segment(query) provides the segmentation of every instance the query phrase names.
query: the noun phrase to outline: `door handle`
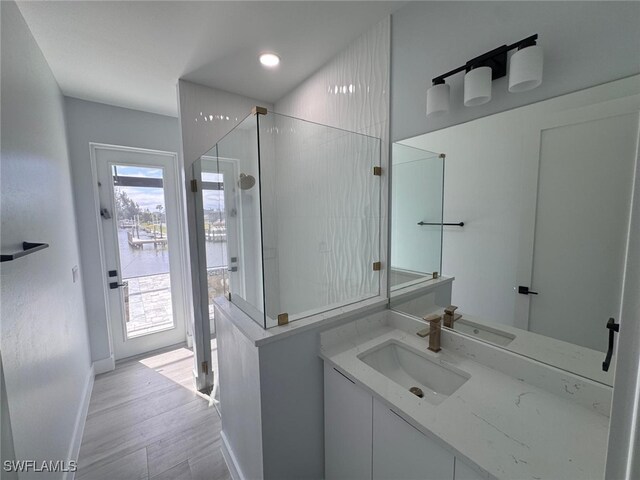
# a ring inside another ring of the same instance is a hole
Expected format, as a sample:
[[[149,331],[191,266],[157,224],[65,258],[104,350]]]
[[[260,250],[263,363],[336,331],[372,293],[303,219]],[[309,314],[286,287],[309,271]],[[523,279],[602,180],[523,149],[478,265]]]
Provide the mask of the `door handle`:
[[[607,372],[609,368],[613,352],[614,344],[614,336],[616,332],[619,332],[620,325],[615,322],[614,318],[609,318],[605,328],[609,329],[608,350],[606,354],[605,360],[602,365],[603,371]]]
[[[120,283],[116,282],[111,282],[109,285],[110,289],[116,289],[116,288],[128,286],[128,282],[124,282]]]
[[[530,295],[538,295],[538,292],[531,291],[528,286],[518,286],[518,290],[517,290],[519,294]]]

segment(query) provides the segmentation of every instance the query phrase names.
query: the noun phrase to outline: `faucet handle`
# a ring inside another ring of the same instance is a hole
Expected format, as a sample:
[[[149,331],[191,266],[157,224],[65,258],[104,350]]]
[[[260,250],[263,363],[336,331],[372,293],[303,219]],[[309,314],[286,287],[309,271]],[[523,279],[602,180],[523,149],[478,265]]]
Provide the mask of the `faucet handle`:
[[[444,309],[445,314],[452,315],[454,315],[455,311],[459,308],[457,307],[459,306],[451,305],[445,308]]]
[[[430,314],[423,317],[423,320],[429,323],[433,323],[437,324],[439,323],[441,319],[441,315],[437,314],[433,313],[435,314]]]

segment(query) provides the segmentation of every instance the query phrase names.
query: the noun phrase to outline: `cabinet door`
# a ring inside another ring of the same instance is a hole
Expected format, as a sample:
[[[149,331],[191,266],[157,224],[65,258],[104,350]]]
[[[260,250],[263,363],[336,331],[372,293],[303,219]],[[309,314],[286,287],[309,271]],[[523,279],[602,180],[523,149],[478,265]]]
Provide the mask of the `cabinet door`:
[[[371,479],[372,431],[372,396],[356,385],[349,379],[329,365],[325,364],[324,382],[325,412],[325,479],[330,480],[350,480]]]
[[[380,402],[374,399],[373,412],[373,473],[372,478],[378,480],[454,480],[454,455],[426,436]]]
[[[486,477],[477,472],[469,466],[456,457],[455,460],[455,471],[454,480],[484,480]]]

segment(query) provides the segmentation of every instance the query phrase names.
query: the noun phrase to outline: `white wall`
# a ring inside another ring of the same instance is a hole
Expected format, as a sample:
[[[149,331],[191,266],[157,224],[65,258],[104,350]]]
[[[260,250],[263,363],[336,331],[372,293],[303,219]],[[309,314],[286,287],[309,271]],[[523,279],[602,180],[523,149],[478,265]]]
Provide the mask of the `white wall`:
[[[283,145],[292,140],[295,145],[281,155],[276,144],[279,182],[277,192],[278,230],[285,233],[278,236],[278,252],[290,252],[297,246],[306,263],[302,266],[300,256],[281,255],[277,264],[281,280],[280,297],[281,308],[291,305],[301,309],[318,297],[330,303],[345,301],[344,293],[369,292],[374,279],[369,279],[363,290],[362,280],[372,273],[368,266],[357,260],[363,254],[343,239],[358,239],[361,248],[379,249],[378,259],[383,265],[379,293],[386,296],[387,223],[389,107],[390,17],[371,28],[308,79],[274,105],[275,112],[322,124],[380,138],[380,161],[383,171],[380,183],[354,180],[354,173],[367,172],[365,164],[372,146],[370,142],[359,142],[355,137],[331,138],[327,144],[312,138],[320,128],[304,124],[305,132],[296,132],[296,138],[279,140]],[[369,234],[379,229],[377,223],[354,218],[355,206],[370,205],[370,219],[380,216],[381,233],[379,242]],[[379,187],[381,191],[380,209],[374,204]],[[302,123],[288,122],[287,127],[303,128]],[[332,292],[331,285],[339,285],[343,293]],[[352,264],[358,280],[349,277]],[[354,206],[353,213],[345,206],[350,204]],[[304,204],[304,191],[310,200]],[[354,154],[360,149],[364,155]],[[306,152],[303,158],[299,152]]]
[[[82,227],[78,231],[82,265],[82,274],[85,296],[92,357],[93,362],[111,358],[110,328],[104,291],[105,283],[104,272],[101,259],[100,236],[98,225],[100,219],[96,203],[89,152],[91,142],[175,152],[179,152],[179,124],[176,118],[117,107],[66,97],[65,102],[68,141],[75,201],[75,209],[78,221]]]
[[[179,104],[179,114],[182,136],[182,143],[185,168],[189,175],[192,163],[208,151],[226,134],[251,113],[251,109],[255,106],[272,107],[269,103],[220,90],[200,85],[184,80],[179,80],[178,86]]]
[[[11,423],[9,407],[4,376],[4,370],[2,364],[2,358],[0,355],[0,422],[0,433],[1,437],[0,441],[1,455],[2,462],[16,460],[13,439],[12,427]],[[3,470],[1,477],[4,480],[14,480],[18,478],[17,472],[7,472]]]
[[[260,348],[260,375],[264,470],[264,478],[278,480],[319,479],[324,478],[324,403],[323,368],[319,353],[319,331],[323,328],[321,323],[318,328],[288,337]]]
[[[229,320],[216,308],[215,320],[216,326],[219,363],[221,420],[223,440],[234,456],[243,478],[250,479],[263,478],[263,459],[262,418],[259,413],[261,393],[259,355],[258,350],[250,340]]]
[[[409,2],[393,14],[392,43],[392,140],[399,140],[585,88],[639,73],[638,51],[640,46],[640,2],[506,2]],[[468,60],[496,47],[520,40],[535,33],[539,34],[539,43],[545,49],[544,78],[541,86],[529,92],[513,94],[507,92],[508,76],[493,82],[493,99],[485,105],[469,108],[463,106],[462,95],[463,73],[456,75],[446,82],[451,85],[451,111],[439,118],[426,118],[426,90],[431,84],[431,79],[464,64]]]
[[[65,460],[77,454],[92,375],[82,283],[72,281],[72,267],[80,263],[65,126],[63,97],[49,68],[15,3],[1,2],[2,25],[1,82],[2,86],[1,181],[1,243],[3,252],[20,251],[22,241],[49,243],[50,248],[2,265],[1,286],[2,320],[0,342],[16,458],[26,460]],[[19,478],[43,477],[32,472]]]

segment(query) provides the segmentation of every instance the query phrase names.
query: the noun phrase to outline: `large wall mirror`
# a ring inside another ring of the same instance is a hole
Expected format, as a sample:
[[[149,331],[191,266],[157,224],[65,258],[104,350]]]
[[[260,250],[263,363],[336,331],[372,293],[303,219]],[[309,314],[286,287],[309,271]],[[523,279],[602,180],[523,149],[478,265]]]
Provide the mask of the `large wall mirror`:
[[[640,77],[635,76],[407,139],[394,146],[392,162],[391,307],[418,317],[431,312],[416,311],[416,303],[394,302],[398,286],[422,273],[425,286],[430,271],[453,278],[451,300],[463,317],[452,327],[462,333],[612,386],[614,365],[605,373],[602,366],[608,347],[608,318],[620,319],[634,173],[638,159]],[[420,221],[437,225],[417,225]],[[433,302],[423,304],[426,311]]]

